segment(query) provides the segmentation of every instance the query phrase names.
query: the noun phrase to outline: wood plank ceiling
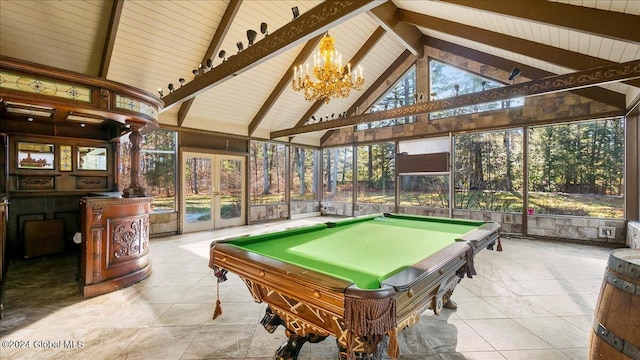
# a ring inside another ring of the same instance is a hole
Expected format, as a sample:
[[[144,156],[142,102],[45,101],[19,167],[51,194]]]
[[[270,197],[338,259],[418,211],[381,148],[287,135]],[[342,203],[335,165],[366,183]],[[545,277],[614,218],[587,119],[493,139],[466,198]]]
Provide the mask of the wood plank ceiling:
[[[301,125],[312,115],[318,117],[350,111],[363,102],[360,95],[381,90],[369,87],[390,85],[382,77],[393,73],[391,66],[423,54],[421,44],[449,44],[494,62],[493,66],[506,68],[516,63],[534,70],[539,74],[565,74],[640,59],[640,0],[513,0],[508,2],[488,0],[424,0],[362,1],[311,32],[295,27],[296,23],[321,7],[333,6],[334,2],[313,1],[217,0],[212,1],[110,0],[1,0],[0,5],[0,55],[120,82],[157,94],[158,87],[173,104],[160,115],[160,125],[190,128],[267,139],[272,132]],[[310,103],[290,87],[291,68],[312,49],[317,49],[317,36],[325,31],[336,37],[336,47],[346,59],[357,59],[365,70],[366,84],[363,92],[356,92],[346,99],[333,99],[328,105]],[[185,103],[188,86],[181,90],[178,79],[184,78],[187,85],[194,79],[193,70],[211,57],[214,68],[223,64],[218,51],[225,50],[227,61],[239,52],[236,43],[241,41],[246,52],[248,47],[246,31],[252,29],[258,33],[254,53],[269,47],[260,29],[261,22],[267,23],[269,36],[275,41],[279,33],[302,32],[297,40],[277,51],[277,56],[268,57],[226,77]],[[640,80],[630,80],[600,86],[625,96],[628,106],[640,96]],[[295,135],[295,143],[319,145],[324,131]],[[301,15],[300,19],[292,20],[292,7],[297,7]],[[167,96],[169,82],[178,90]]]

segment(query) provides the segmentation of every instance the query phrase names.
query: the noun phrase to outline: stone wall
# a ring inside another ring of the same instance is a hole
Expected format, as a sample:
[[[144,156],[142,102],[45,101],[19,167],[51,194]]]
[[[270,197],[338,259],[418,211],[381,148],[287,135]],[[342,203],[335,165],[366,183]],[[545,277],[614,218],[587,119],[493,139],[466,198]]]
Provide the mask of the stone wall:
[[[449,209],[437,208],[414,207],[412,206],[398,206],[398,213],[400,214],[415,215],[426,216],[445,217],[449,217]]]
[[[563,216],[536,215],[527,217],[527,228],[528,236],[537,237],[543,237],[557,239],[566,239],[599,243],[610,245],[619,245],[624,246],[626,239],[626,223],[624,220],[602,219]],[[614,235],[605,236],[601,233],[600,229],[604,230],[613,229]]]
[[[630,248],[635,249],[640,249],[640,222],[629,222],[627,225],[627,236],[626,243]]]
[[[499,223],[501,226],[500,232],[503,234],[517,234],[521,235],[523,230],[523,224],[522,226],[523,219],[521,214],[513,213],[489,212],[474,210],[469,210],[455,209],[453,212],[453,218],[466,219],[485,221],[493,221]]]
[[[150,223],[150,236],[166,235],[176,234],[178,230],[178,213],[174,211],[169,212],[157,212],[151,213],[149,217]]]
[[[340,202],[322,201],[320,206],[322,215],[347,216],[353,216],[353,208],[352,203],[348,202]]]
[[[378,204],[360,203],[356,203],[354,211],[354,216],[359,216],[371,214],[384,213],[393,213],[395,209],[395,205]]]
[[[318,201],[314,201],[310,202],[290,202],[290,214],[292,218],[300,215],[318,213],[320,212],[320,205]]]
[[[282,219],[286,219],[289,217],[289,213],[287,204],[268,204],[264,205],[251,205],[249,215],[249,224],[266,221]]]

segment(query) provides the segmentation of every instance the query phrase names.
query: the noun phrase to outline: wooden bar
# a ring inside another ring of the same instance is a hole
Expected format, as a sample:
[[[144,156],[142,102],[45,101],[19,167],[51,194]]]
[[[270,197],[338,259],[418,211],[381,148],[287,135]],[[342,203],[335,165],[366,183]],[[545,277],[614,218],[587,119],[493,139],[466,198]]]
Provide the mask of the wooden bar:
[[[80,204],[81,209],[82,237],[79,285],[84,298],[90,298],[126,287],[145,279],[151,274],[151,267],[148,256],[149,244],[149,214],[151,210],[152,197],[123,198],[117,195],[110,195],[82,198]]]

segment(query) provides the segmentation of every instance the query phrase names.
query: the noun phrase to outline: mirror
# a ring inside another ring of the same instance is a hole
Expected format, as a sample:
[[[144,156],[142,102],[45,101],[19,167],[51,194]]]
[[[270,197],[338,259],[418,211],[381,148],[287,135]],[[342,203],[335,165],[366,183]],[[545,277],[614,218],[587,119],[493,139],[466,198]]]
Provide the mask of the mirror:
[[[78,170],[107,170],[107,148],[97,147],[86,147],[78,146],[78,159],[77,166]]]
[[[30,143],[20,142],[18,145],[18,168],[27,169],[54,169],[54,144],[48,144]]]

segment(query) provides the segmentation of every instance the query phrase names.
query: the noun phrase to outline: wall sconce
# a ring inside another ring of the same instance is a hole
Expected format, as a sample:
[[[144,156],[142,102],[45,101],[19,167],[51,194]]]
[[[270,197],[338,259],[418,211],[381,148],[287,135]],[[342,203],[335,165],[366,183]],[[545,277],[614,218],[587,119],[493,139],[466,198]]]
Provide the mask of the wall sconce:
[[[163,90],[162,88],[158,88],[158,90],[157,90],[161,98],[162,96],[163,98]]]
[[[236,43],[236,45],[238,49],[238,53],[242,51],[244,49],[243,44],[243,43],[239,41],[239,42]]]
[[[295,6],[291,8],[293,16],[293,19],[295,19],[300,16],[299,10],[297,6]]]
[[[185,84],[186,80],[183,78],[179,78],[180,86],[181,87]]]

